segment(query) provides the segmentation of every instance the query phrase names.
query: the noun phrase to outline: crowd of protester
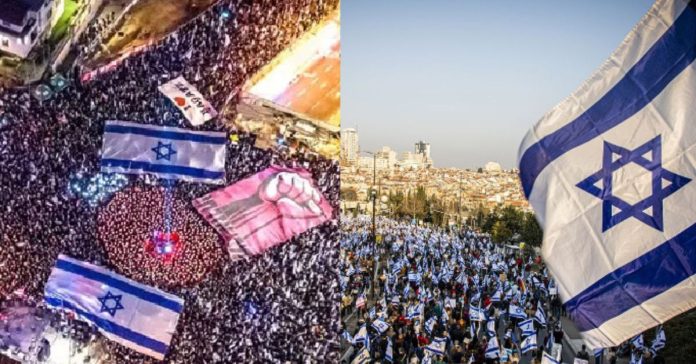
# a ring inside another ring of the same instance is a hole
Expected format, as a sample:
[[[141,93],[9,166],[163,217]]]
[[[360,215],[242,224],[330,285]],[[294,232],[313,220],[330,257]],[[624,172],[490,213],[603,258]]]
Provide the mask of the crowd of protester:
[[[540,363],[545,352],[557,359],[566,344],[561,319],[564,314],[555,284],[540,258],[531,251],[524,251],[512,246],[493,243],[488,235],[465,229],[443,229],[379,218],[377,226],[377,239],[372,239],[370,217],[342,218],[340,285],[343,293],[341,307],[343,362],[352,363]],[[597,355],[593,362],[616,363],[617,349],[631,357],[634,363],[653,363],[665,341],[656,339],[650,347],[643,345],[642,334],[630,344],[589,354],[583,345],[576,358],[589,360]]]
[[[171,34],[145,50],[126,59],[116,68],[80,83],[82,69],[75,67],[68,87],[43,102],[35,98],[30,88],[0,89],[0,267],[0,300],[19,287],[40,302],[44,285],[57,256],[61,253],[109,268],[137,279],[145,278],[123,264],[115,264],[131,243],[123,231],[100,234],[100,224],[109,224],[98,214],[112,196],[107,196],[103,204],[95,207],[70,191],[70,179],[79,174],[88,178],[97,175],[103,128],[105,120],[123,120],[201,130],[227,130],[224,120],[234,117],[236,95],[245,81],[301,34],[337,8],[338,0],[222,0]],[[212,269],[198,285],[172,286],[172,281],[159,281],[151,276],[149,282],[185,299],[184,308],[166,360],[173,363],[336,361],[339,354],[337,301],[340,297],[334,268],[338,262],[338,223],[335,219],[294,238],[285,244],[247,262],[223,263],[219,269]],[[311,172],[325,198],[337,209],[339,194],[339,170],[337,162],[309,154],[254,148],[254,135],[241,134],[228,147],[226,180],[228,185],[275,164],[302,166]],[[157,89],[159,85],[179,76],[185,76],[224,116],[194,128]],[[101,340],[110,363],[146,363],[155,361],[113,342]],[[175,196],[185,205],[176,208],[195,213],[189,201],[220,187],[216,186],[181,182],[174,187]],[[128,176],[129,184],[122,193],[133,187],[149,188],[143,177]],[[204,253],[193,264],[209,264]],[[105,236],[117,238],[106,246],[102,240]],[[122,249],[115,248],[119,236],[124,238]]]

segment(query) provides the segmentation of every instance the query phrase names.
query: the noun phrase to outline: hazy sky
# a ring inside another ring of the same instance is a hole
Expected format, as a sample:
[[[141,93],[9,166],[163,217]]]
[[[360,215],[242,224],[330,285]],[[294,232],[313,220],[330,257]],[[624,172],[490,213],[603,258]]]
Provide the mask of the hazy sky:
[[[489,161],[498,161],[506,168],[515,167],[518,147],[526,131],[551,108],[571,93],[605,60],[653,3],[648,0],[574,1],[552,0],[505,1],[405,0],[343,0],[342,5],[342,73],[341,77],[342,127],[357,127],[362,149],[371,151],[387,144],[399,152],[413,149],[414,142],[421,139],[430,143],[436,167],[475,168]]]

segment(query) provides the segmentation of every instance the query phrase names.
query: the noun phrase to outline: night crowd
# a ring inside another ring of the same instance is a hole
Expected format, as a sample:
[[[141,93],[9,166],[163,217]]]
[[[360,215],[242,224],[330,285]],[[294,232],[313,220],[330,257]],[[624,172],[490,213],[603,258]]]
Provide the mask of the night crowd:
[[[343,363],[502,363],[540,363],[545,355],[556,360],[567,360],[567,354],[562,355],[564,346],[568,346],[562,320],[565,315],[555,284],[540,258],[532,251],[526,251],[515,245],[494,244],[487,234],[480,234],[468,229],[442,229],[381,218],[377,219],[376,240],[371,237],[371,221],[368,216],[342,218],[340,285],[343,293],[341,307]],[[620,347],[589,352],[583,345],[574,356],[592,363],[615,364],[620,354],[631,359],[631,363],[660,363],[659,350],[665,345],[664,332],[661,340],[653,340],[652,345],[643,344],[643,334]]]
[[[94,206],[72,192],[68,185],[75,176],[93,177],[99,173],[99,157],[105,120],[122,120],[203,130],[229,130],[223,121],[233,119],[238,94],[245,81],[305,31],[338,8],[338,0],[241,1],[222,0],[146,50],[128,58],[115,69],[81,83],[81,67],[74,67],[70,85],[43,102],[34,97],[31,88],[0,89],[0,280],[0,301],[19,288],[29,297],[40,303],[44,284],[59,253],[96,264],[159,287],[186,300],[166,361],[173,363],[327,362],[339,360],[339,293],[336,269],[338,262],[338,223],[336,219],[310,230],[250,261],[231,264],[225,261],[221,238],[215,248],[205,220],[190,218],[185,229],[195,239],[203,237],[198,253],[191,258],[187,277],[139,273],[128,259],[138,241],[131,241],[129,226],[108,213],[109,199],[123,199],[131,188],[152,189],[161,182],[128,175],[129,184],[118,192],[106,194],[103,203]],[[254,136],[230,130],[236,137],[227,144],[226,185],[260,171],[272,164],[303,167],[310,171],[324,197],[337,209],[339,196],[339,163],[299,150],[262,150],[254,147]],[[181,75],[199,90],[223,116],[194,128],[156,87]],[[157,361],[96,335],[108,363],[148,363]],[[221,186],[179,182],[173,188],[177,209],[196,214],[189,202]]]

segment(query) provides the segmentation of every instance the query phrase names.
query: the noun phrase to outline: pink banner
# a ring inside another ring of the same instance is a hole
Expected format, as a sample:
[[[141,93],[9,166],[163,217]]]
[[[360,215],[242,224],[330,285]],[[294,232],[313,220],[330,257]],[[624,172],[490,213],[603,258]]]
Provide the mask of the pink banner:
[[[303,232],[332,218],[332,207],[317,188],[309,172],[302,169],[290,169],[272,166],[265,170],[225,188],[213,192],[193,201],[193,205],[220,234],[228,241],[230,256],[234,260],[262,253],[272,247],[280,244]]]

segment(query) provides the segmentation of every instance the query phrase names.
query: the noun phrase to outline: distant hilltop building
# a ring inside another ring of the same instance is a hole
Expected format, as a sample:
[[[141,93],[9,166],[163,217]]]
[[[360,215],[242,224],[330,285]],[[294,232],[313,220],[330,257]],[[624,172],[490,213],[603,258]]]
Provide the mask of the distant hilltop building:
[[[485,164],[484,169],[487,172],[498,172],[502,171],[502,168],[500,164],[496,162],[489,162]]]
[[[0,56],[4,53],[23,58],[27,57],[35,45],[41,40],[47,37],[51,30],[62,14],[64,9],[64,0],[0,0]]]
[[[415,143],[415,154],[420,156],[421,162],[422,160],[423,167],[432,167],[433,163],[430,154],[430,144],[420,141]]]
[[[429,168],[433,166],[433,162],[430,156],[430,144],[420,141],[415,144],[415,152],[406,151],[399,154],[388,146],[384,146],[372,155],[360,155],[357,132],[355,129],[348,128],[341,130],[341,159],[345,166],[356,166],[360,169],[366,169],[370,170],[375,168],[379,171],[409,170]]]
[[[340,137],[340,153],[341,158],[351,164],[357,163],[358,161],[359,146],[358,141],[358,134],[356,129],[350,128],[345,129],[341,130]]]

